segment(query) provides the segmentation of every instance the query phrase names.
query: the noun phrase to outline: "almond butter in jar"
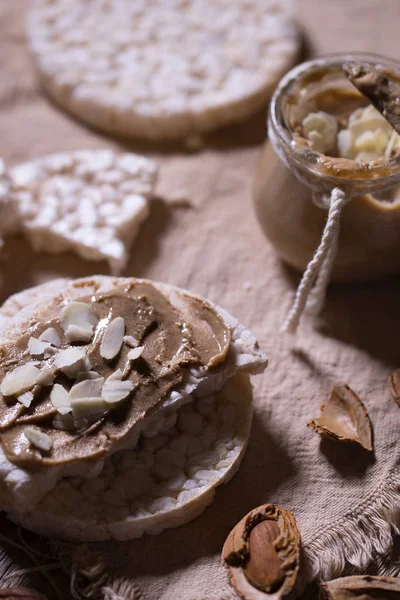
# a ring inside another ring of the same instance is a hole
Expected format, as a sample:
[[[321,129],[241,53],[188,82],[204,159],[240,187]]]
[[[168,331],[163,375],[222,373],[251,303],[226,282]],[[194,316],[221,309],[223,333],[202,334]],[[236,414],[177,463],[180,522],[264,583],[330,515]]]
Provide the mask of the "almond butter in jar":
[[[296,269],[303,271],[307,266],[320,242],[327,218],[326,200],[334,188],[341,188],[352,199],[344,206],[340,219],[340,233],[337,252],[331,275],[331,281],[366,281],[380,278],[400,271],[400,139],[387,122],[349,82],[341,68],[345,61],[366,61],[400,81],[400,62],[380,56],[361,53],[340,54],[322,57],[303,63],[292,70],[281,80],[271,100],[268,121],[269,142],[265,146],[257,169],[254,191],[256,212],[264,231],[281,258]]]

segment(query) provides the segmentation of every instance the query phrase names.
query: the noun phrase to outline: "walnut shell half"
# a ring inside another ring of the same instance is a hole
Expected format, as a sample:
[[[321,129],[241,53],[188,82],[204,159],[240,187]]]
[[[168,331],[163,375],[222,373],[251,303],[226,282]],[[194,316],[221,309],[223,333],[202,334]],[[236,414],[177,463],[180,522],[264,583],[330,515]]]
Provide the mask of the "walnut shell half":
[[[288,595],[292,590],[295,584],[299,568],[300,558],[300,537],[294,516],[288,511],[280,507],[270,504],[265,504],[251,511],[232,529],[225,542],[222,553],[223,564],[227,569],[231,584],[243,600],[278,600]]]

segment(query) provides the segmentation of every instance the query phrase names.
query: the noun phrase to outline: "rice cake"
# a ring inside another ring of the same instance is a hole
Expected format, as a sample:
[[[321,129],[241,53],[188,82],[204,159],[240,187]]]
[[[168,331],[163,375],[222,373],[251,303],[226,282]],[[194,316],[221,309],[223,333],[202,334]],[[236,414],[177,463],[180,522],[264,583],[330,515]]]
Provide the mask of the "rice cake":
[[[149,215],[149,202],[157,174],[157,167],[153,161],[132,153],[119,154],[107,149],[95,150],[80,150],[50,155],[16,166],[8,171],[14,204],[18,207],[21,229],[35,250],[56,254],[71,250],[83,258],[91,261],[108,260],[112,274],[119,274],[126,265],[129,249],[143,222]]]
[[[1,507],[12,519],[35,531],[79,540],[128,539],[179,525],[197,516],[212,500],[216,486],[228,480],[238,466],[245,449],[250,429],[252,406],[252,392],[248,375],[263,372],[267,362],[253,335],[231,315],[201,298],[169,285],[151,282],[188,324],[188,300],[201,303],[205,310],[215,312],[229,336],[229,347],[219,363],[209,368],[195,366],[186,368],[183,381],[168,392],[164,399],[139,422],[135,431],[100,457],[53,464],[42,460],[32,468],[8,455],[3,436],[0,451],[0,473]],[[46,328],[50,322],[47,318],[60,313],[62,328],[67,329],[66,317],[62,307],[83,297],[110,294],[124,286],[145,284],[147,280],[139,280],[96,276],[77,280],[55,280],[20,293],[9,299],[0,310],[2,328],[1,347],[17,344],[45,319]],[[196,308],[189,331],[198,332],[203,318]],[[34,425],[37,430],[51,432],[36,417]],[[32,410],[29,406],[22,420],[30,425]],[[142,287],[137,292],[142,299]],[[14,353],[11,347],[7,359]],[[57,347],[60,341],[52,338]]]
[[[48,94],[64,109],[87,123],[112,134],[153,140],[196,139],[199,135],[222,126],[243,121],[266,104],[270,93],[286,70],[292,66],[299,49],[299,35],[293,23],[291,0],[212,0],[159,0],[149,3],[144,0],[56,0],[35,0],[29,22],[29,40],[41,82]]]

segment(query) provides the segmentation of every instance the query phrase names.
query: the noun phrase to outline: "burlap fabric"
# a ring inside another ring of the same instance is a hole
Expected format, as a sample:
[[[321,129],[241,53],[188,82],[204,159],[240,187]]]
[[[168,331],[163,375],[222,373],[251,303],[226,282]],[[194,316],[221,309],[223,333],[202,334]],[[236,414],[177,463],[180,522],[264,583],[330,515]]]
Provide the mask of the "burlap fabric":
[[[398,574],[399,567],[391,543],[400,511],[400,484],[398,438],[400,411],[391,399],[386,380],[391,369],[400,365],[399,280],[368,285],[331,287],[322,317],[317,322],[305,318],[296,340],[278,333],[299,277],[281,265],[257,224],[251,205],[252,178],[265,134],[263,114],[248,124],[228,130],[221,136],[214,136],[202,152],[190,156],[176,149],[156,153],[152,147],[128,146],[160,160],[161,178],[151,217],[136,242],[127,274],[157,279],[199,292],[223,306],[253,330],[271,361],[266,373],[254,380],[255,416],[248,450],[240,471],[228,485],[218,490],[213,504],[193,522],[155,537],[124,543],[50,547],[35,536],[21,532],[3,518],[1,531],[14,545],[2,540],[3,554],[0,560],[0,587],[25,580],[56,599],[56,593],[42,573],[34,570],[43,566],[67,599],[68,577],[54,559],[54,551],[72,576],[73,593],[112,599],[171,600],[230,600],[234,598],[219,558],[224,539],[234,524],[250,509],[265,502],[275,502],[293,511],[300,526],[308,576],[331,577],[354,571]],[[124,146],[87,129],[59,111],[38,93],[22,29],[28,0],[0,0],[0,155],[10,164],[59,150]],[[400,9],[396,0],[387,0],[384,12],[378,0],[327,3],[299,0],[299,19],[317,51],[363,49],[397,56],[397,26]],[[324,441],[305,427],[309,418],[316,416],[333,383],[340,379],[349,383],[365,402],[374,427],[374,454],[369,454],[356,447]],[[35,256],[21,239],[8,240],[2,258],[2,299],[19,290],[57,276],[77,276],[108,271],[104,263],[95,266],[70,256]],[[185,197],[193,204],[190,208],[171,208],[162,198]]]

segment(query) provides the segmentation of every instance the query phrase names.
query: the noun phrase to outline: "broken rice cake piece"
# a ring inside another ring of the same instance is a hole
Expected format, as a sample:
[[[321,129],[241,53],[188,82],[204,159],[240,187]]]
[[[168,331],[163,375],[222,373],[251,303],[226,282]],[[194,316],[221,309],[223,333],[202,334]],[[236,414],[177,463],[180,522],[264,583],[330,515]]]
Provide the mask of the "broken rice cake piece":
[[[87,260],[95,261],[107,260],[114,275],[120,273],[126,265],[129,249],[143,222],[149,215],[149,201],[157,175],[157,166],[152,160],[130,153],[118,154],[110,150],[82,150],[55,154],[21,164],[8,171],[14,199],[19,208],[22,230],[35,250],[48,252],[56,254],[70,250]]]

